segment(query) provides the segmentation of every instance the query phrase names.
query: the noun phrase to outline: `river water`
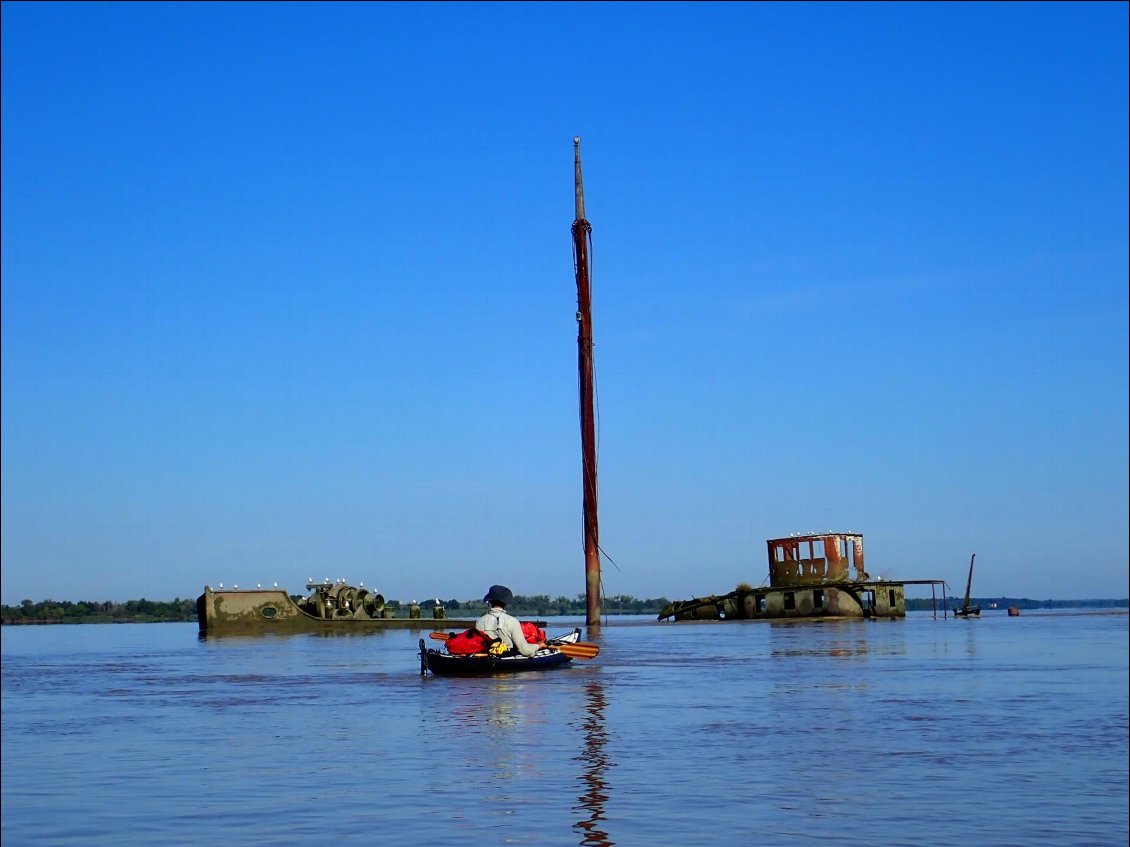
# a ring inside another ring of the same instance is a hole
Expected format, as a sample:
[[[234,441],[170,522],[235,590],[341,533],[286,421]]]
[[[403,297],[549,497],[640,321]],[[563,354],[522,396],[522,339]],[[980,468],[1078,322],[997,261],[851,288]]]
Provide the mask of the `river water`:
[[[416,632],[399,631],[347,636],[198,638],[195,624],[92,625],[2,628],[2,836],[4,845],[296,845],[300,844],[757,845],[1126,845],[1128,828],[1128,614],[1029,611],[1014,619],[994,610],[978,620],[934,619],[930,613],[912,613],[903,621],[669,623],[617,618],[584,639],[602,645],[599,658],[540,673],[481,679],[420,677]],[[551,636],[569,631],[576,619],[549,619]]]

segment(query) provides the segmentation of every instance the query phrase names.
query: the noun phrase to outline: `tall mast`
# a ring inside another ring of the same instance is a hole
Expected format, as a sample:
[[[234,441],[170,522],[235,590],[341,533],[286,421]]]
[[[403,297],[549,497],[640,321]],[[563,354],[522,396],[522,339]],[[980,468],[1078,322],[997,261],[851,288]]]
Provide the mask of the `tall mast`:
[[[575,219],[572,230],[578,299],[578,353],[583,482],[583,510],[586,598],[586,624],[591,627],[600,625],[600,572],[597,494],[597,469],[594,412],[594,382],[589,247],[591,240],[591,226],[585,217],[580,151],[580,137],[574,137],[575,169]]]
[[[967,612],[969,609],[971,597],[971,583],[973,574],[974,562],[976,553],[974,553],[971,558],[965,594],[962,608],[963,612]]]

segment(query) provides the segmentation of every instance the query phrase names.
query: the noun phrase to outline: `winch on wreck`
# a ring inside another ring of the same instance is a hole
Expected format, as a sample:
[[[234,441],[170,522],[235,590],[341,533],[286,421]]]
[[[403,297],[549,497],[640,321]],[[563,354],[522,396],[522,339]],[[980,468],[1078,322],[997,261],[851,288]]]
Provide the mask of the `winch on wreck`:
[[[414,601],[405,608],[399,601],[386,601],[381,593],[365,588],[363,583],[355,587],[342,580],[331,582],[327,579],[320,583],[309,581],[306,587],[310,593],[307,597],[292,596],[281,587],[245,589],[213,589],[207,585],[197,600],[197,615],[201,632],[207,634],[224,634],[274,632],[342,632],[392,628],[423,628],[423,617],[421,605]],[[447,620],[444,607],[437,597],[431,612],[431,620],[445,620],[446,625],[456,628],[467,628],[474,624],[473,620]]]
[[[391,619],[396,617],[395,610],[387,605],[382,594],[369,591],[364,586],[354,587],[340,580],[333,583],[308,583],[306,587],[312,592],[308,597],[297,601],[297,606],[303,611],[315,617],[328,620],[337,619]]]

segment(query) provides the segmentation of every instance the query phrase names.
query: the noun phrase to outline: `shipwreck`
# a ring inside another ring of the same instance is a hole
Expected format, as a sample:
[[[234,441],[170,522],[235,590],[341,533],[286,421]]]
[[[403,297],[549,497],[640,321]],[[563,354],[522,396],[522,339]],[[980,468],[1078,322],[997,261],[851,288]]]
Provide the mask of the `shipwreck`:
[[[766,584],[755,588],[742,584],[729,593],[671,602],[656,618],[661,621],[833,618],[892,619],[906,617],[906,585],[930,585],[936,615],[938,600],[935,593],[941,589],[941,610],[945,614],[945,581],[936,579],[898,580],[871,577],[865,567],[863,535],[856,533],[836,533],[827,532],[795,535],[767,540],[769,570]]]
[[[448,620],[444,607],[438,598],[426,616],[422,606],[414,601],[406,607],[386,602],[381,593],[368,590],[362,585],[355,587],[340,580],[333,582],[327,581],[307,583],[308,596],[296,599],[280,588],[230,589],[206,587],[196,601],[200,634],[246,634],[310,632],[319,633],[338,633],[361,632],[382,629],[418,629],[433,628],[437,620],[443,620],[443,626],[456,629],[473,627],[475,620]]]

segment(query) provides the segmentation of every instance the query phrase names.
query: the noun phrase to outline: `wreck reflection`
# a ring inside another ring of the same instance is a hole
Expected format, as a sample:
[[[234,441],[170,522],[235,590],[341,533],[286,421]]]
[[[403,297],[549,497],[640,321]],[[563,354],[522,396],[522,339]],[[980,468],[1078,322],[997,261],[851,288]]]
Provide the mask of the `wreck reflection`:
[[[769,623],[771,643],[769,655],[775,659],[824,658],[862,660],[872,658],[907,655],[905,633],[896,625],[886,629],[876,629],[876,622],[844,619],[840,620],[777,622]]]
[[[607,782],[603,776],[610,765],[606,751],[607,736],[604,711],[606,702],[603,684],[595,680],[585,684],[585,715],[582,722],[584,741],[582,752],[573,759],[582,763],[581,780],[584,786],[574,810],[586,815],[573,826],[581,835],[580,844],[584,847],[612,847],[614,843],[602,826],[605,820],[605,804],[609,798]]]

